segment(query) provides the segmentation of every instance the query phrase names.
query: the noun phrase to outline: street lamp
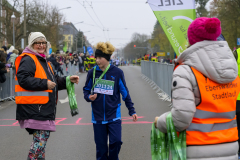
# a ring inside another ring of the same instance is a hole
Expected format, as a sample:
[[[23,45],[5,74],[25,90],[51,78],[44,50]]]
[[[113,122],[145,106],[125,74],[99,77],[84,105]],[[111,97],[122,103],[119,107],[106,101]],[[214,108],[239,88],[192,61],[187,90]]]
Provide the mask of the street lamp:
[[[78,23],[83,23],[85,21],[81,21],[81,22],[74,23],[73,25],[80,24]]]
[[[59,23],[58,25],[59,17],[58,12],[57,14],[57,32],[56,30],[57,36],[57,41],[56,46],[57,44],[57,50],[59,46],[59,39],[58,35],[60,34],[58,34],[59,30],[59,26],[58,28]],[[58,9],[57,12],[59,11],[62,10],[66,9],[70,9],[72,7],[65,7],[67,8]]]
[[[11,17],[12,20],[13,18],[13,45],[15,48],[15,36],[14,27],[14,23],[16,16],[14,15],[14,11],[13,14]]]
[[[58,11],[66,9],[70,9],[72,7],[68,7],[60,9]]]

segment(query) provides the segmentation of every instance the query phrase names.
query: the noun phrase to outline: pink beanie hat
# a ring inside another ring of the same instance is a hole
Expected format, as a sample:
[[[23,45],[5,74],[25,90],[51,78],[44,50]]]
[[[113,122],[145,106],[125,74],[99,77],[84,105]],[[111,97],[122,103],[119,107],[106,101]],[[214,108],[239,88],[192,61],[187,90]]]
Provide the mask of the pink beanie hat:
[[[208,40],[216,41],[217,39],[217,37],[219,37],[221,33],[221,23],[219,19],[217,18],[213,18],[201,17],[196,19],[190,24],[190,25],[188,29],[188,39],[190,44],[192,45],[196,43],[201,41]]]

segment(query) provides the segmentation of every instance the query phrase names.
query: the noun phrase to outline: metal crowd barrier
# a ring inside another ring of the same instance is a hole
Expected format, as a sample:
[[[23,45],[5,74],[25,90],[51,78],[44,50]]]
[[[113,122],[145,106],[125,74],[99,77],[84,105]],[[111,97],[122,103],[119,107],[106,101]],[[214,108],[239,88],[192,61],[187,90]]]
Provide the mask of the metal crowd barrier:
[[[174,68],[174,65],[172,64],[166,64],[157,62],[147,61],[141,61],[141,70],[142,74],[149,78],[151,80],[164,92],[169,96],[171,96],[171,92],[172,76]]]
[[[10,100],[14,101],[15,93],[15,70],[11,68],[10,67],[10,72],[5,74],[6,78],[6,81],[4,83],[0,83],[0,101],[5,101]],[[75,65],[68,64],[68,68],[66,71],[66,65],[64,64],[60,66],[64,69],[63,70],[64,75],[59,75],[61,76],[65,76],[74,75],[79,73],[79,68],[78,63],[75,67]]]
[[[6,81],[4,83],[0,83],[0,101],[10,100],[14,100],[14,96],[15,82],[14,78],[15,76],[15,69],[14,71],[11,67],[10,72],[5,74],[6,78]]]
[[[67,65],[67,69],[66,66],[66,64],[61,65],[61,67],[63,70],[64,76],[74,75],[79,73],[79,65],[78,64],[76,65],[70,63]]]

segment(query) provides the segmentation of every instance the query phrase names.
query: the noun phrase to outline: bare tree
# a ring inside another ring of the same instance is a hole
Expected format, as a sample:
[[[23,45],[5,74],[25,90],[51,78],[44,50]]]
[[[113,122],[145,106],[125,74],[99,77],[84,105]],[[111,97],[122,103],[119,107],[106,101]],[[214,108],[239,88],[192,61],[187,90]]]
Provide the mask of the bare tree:
[[[37,0],[32,0],[34,1],[28,1],[27,5],[26,14],[27,35],[32,32],[42,32],[52,44],[52,46],[56,48],[56,46],[58,39],[57,37],[62,38],[62,36],[60,32],[58,32],[59,26],[64,18],[62,14],[61,15],[56,6],[52,6],[46,2],[41,2]],[[2,43],[6,40],[8,43],[12,43],[13,39],[13,31],[12,33],[13,27],[11,17],[14,11],[14,13],[16,17],[15,24],[15,41],[16,47],[20,47],[21,39],[22,37],[23,39],[23,8],[24,10],[23,2],[20,0],[11,0],[11,4],[6,0],[2,0],[3,14],[1,18],[0,16],[0,23],[2,24],[0,30],[0,43]]]
[[[143,55],[147,53],[148,47],[149,36],[145,34],[134,33],[132,36],[131,42],[128,43],[123,49],[124,53],[124,57],[128,59],[133,59],[142,57]],[[135,46],[137,47],[134,47]]]

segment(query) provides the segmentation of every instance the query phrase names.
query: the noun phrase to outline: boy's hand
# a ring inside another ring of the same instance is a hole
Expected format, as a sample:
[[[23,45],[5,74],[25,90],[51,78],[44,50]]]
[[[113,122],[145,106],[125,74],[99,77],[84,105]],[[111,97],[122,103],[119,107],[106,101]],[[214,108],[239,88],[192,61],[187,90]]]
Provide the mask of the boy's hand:
[[[138,118],[137,114],[133,114],[132,117],[133,117],[133,121],[135,122],[139,119]]]
[[[95,95],[90,95],[89,98],[92,102],[93,101],[97,98],[97,94],[93,94]]]
[[[154,120],[155,128],[157,128],[157,122],[159,117],[155,117],[155,122]]]

